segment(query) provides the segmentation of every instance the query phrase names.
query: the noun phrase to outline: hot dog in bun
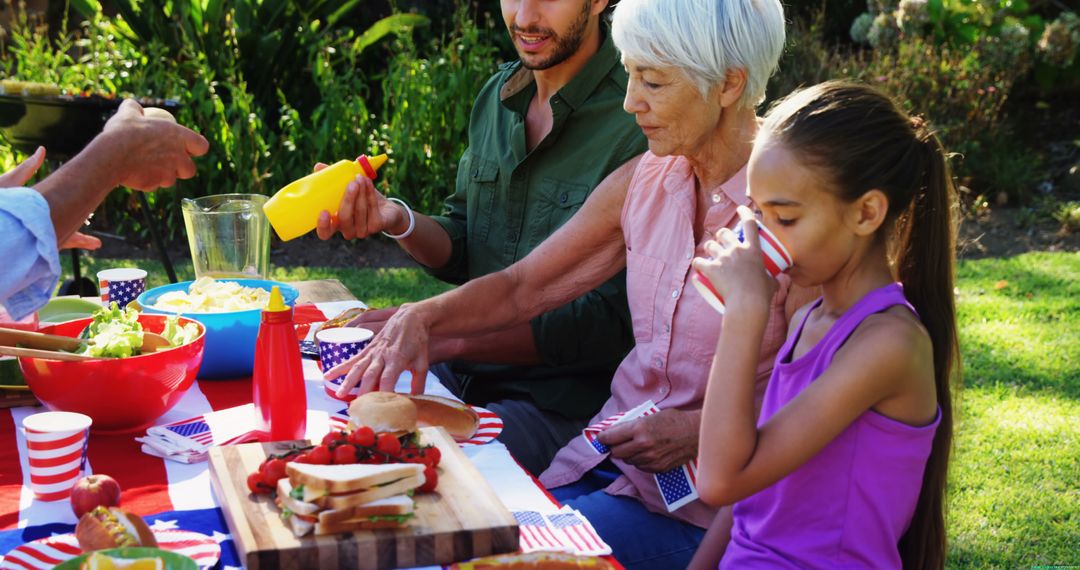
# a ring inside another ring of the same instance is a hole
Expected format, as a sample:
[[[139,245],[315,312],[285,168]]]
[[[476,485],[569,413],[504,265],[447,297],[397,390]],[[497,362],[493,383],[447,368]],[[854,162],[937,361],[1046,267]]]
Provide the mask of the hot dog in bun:
[[[157,543],[153,533],[146,523],[138,516],[114,507],[99,506],[80,517],[75,530],[75,535],[83,551],[91,551],[123,547],[143,546],[156,547]]]

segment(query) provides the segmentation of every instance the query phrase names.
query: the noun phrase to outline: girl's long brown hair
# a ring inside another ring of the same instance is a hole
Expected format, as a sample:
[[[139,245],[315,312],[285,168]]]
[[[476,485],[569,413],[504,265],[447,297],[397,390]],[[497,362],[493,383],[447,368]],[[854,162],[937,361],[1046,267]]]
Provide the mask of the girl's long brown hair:
[[[907,116],[891,99],[869,86],[842,82],[827,82],[796,92],[778,103],[767,115],[762,134],[781,144],[808,165],[827,175],[841,199],[852,202],[873,188],[887,195],[890,209],[883,228],[892,230],[887,238],[890,258],[909,302],[915,307],[932,340],[937,400],[942,412],[912,522],[898,545],[905,568],[943,568],[946,554],[945,497],[948,461],[952,443],[953,419],[950,386],[955,367],[960,370],[954,300],[955,245],[957,201],[947,158],[938,138],[921,119]]]

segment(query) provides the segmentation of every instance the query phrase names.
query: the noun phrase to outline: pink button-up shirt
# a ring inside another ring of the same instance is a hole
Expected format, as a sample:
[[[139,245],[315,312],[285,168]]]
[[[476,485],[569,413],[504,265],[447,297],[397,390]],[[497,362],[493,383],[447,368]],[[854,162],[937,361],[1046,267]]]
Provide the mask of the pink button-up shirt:
[[[638,164],[629,187],[621,216],[627,256],[627,289],[636,344],[618,368],[611,384],[612,396],[591,423],[631,409],[650,398],[660,409],[701,410],[710,367],[723,319],[690,284],[692,258],[705,255],[703,245],[720,227],[734,227],[738,220],[735,207],[748,204],[745,167],[709,194],[710,206],[704,221],[705,231],[695,243],[693,227],[697,205],[695,177],[688,161],[681,157],[659,157],[647,152]],[[557,454],[552,464],[539,478],[549,488],[573,483],[603,460],[581,437],[576,437]],[[617,459],[612,460],[623,473],[605,492],[637,498],[652,512],[668,514],[653,475]],[[775,355],[784,340],[786,329],[784,305],[789,282],[783,274],[762,345],[758,371],[758,398],[763,393]],[[668,516],[707,528],[718,511],[696,500]]]

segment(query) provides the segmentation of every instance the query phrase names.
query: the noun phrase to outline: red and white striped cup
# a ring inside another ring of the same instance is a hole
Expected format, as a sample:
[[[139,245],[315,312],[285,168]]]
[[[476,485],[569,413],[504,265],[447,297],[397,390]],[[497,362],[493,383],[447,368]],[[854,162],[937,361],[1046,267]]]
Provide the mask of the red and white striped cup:
[[[792,266],[793,262],[791,256],[783,245],[759,220],[755,220],[759,229],[758,235],[764,263],[767,272],[774,278]],[[725,313],[723,298],[717,291],[709,279],[695,268],[692,283],[707,302],[721,314]],[[745,241],[745,235],[741,222],[735,230],[736,236],[740,242]]]
[[[43,412],[25,417],[23,423],[27,445],[30,484],[36,499],[44,501],[55,501],[67,498],[84,469],[89,430],[92,420],[89,416],[70,412]]]

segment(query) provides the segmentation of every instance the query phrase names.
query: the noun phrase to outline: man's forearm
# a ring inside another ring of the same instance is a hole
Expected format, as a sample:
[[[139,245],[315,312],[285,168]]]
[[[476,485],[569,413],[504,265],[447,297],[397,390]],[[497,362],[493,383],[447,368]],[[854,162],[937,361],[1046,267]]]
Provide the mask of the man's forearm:
[[[505,330],[471,337],[432,340],[431,362],[441,362],[451,360],[465,360],[479,362],[527,365],[540,364],[541,360],[537,350],[531,325],[527,322]]]
[[[81,152],[48,177],[33,187],[48,201],[52,221],[56,232],[57,243],[61,243],[79,228],[110,191],[117,186],[120,179],[121,158],[125,152],[122,141],[106,132],[98,136]]]

